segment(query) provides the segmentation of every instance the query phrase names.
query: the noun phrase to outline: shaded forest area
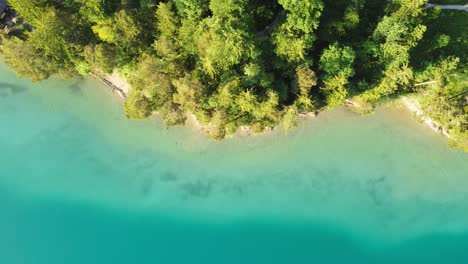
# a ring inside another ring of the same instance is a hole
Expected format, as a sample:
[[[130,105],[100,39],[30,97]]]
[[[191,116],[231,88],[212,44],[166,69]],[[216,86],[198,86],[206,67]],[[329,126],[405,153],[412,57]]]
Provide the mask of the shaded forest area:
[[[194,114],[201,123],[207,126],[209,135],[217,140],[232,134],[241,126],[249,126],[256,132],[281,124],[287,129],[295,127],[299,113],[324,109],[350,102],[352,109],[359,113],[369,113],[381,100],[408,93],[418,94],[422,106],[428,115],[447,129],[459,146],[466,149],[468,145],[467,81],[468,23],[468,12],[433,9],[426,9],[427,0],[166,0],[9,0],[9,5],[21,16],[15,18],[15,30],[6,30],[0,38],[4,61],[22,76],[38,81],[57,75],[63,78],[72,78],[79,75],[112,73],[116,69],[130,82],[132,89],[124,105],[128,118],[145,118],[156,112],[160,114],[166,126],[184,124],[188,112]]]

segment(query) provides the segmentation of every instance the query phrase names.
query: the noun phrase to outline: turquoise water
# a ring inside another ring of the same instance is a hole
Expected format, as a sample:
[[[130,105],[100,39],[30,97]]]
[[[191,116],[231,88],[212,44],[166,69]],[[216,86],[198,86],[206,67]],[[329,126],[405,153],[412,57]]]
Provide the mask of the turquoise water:
[[[17,77],[0,65],[0,263],[14,264],[135,263],[397,263],[468,263],[468,154],[447,148],[445,139],[416,122],[405,109],[379,109],[375,114],[364,117],[355,116],[342,109],[322,113],[318,118],[303,121],[300,127],[286,135],[280,130],[260,137],[241,136],[221,142],[211,141],[192,128],[163,129],[158,119],[143,121],[126,121],[120,106],[121,100],[105,88],[91,81],[48,81],[36,85]]]

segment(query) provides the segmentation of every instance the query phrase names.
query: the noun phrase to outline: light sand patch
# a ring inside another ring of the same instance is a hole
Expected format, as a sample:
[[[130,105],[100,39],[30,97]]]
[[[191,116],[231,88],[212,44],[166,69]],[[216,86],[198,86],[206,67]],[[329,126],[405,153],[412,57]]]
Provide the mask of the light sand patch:
[[[107,80],[120,89],[126,94],[130,91],[131,87],[129,83],[120,75],[118,71],[113,71],[113,73],[112,74],[108,74],[104,76],[106,80]]]
[[[419,118],[427,125],[432,129],[437,132],[441,133],[449,138],[451,138],[449,132],[432,119],[426,116],[425,116],[417,99],[411,99],[407,97],[403,97],[401,101],[402,101],[405,106],[417,117]]]

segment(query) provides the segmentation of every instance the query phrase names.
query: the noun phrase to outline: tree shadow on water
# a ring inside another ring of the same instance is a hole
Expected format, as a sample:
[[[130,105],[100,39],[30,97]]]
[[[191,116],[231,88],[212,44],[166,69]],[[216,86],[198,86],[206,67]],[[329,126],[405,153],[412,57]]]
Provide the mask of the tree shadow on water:
[[[4,98],[8,97],[12,95],[18,94],[26,91],[27,89],[28,88],[18,85],[9,83],[1,82],[0,83],[0,98]]]
[[[77,81],[72,84],[66,87],[72,92],[72,94],[76,95],[83,96],[82,86],[81,88],[80,84],[81,82],[79,81]]]

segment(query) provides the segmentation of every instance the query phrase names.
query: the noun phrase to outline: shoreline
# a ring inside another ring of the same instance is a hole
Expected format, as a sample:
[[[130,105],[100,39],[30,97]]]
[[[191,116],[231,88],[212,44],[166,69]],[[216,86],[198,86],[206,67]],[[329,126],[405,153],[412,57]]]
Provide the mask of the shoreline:
[[[419,120],[434,131],[445,136],[446,137],[453,140],[453,138],[450,134],[446,129],[424,113],[424,111],[422,110],[418,100],[415,98],[409,98],[406,96],[402,96],[391,101],[394,102],[401,103],[406,109],[412,113],[417,120]],[[345,102],[345,106],[357,107],[358,108],[361,106],[348,98]]]
[[[427,126],[437,133],[441,134],[450,139],[453,139],[449,132],[428,116],[424,114],[416,98],[408,98],[407,96],[403,96],[396,100],[402,103],[415,117],[423,122]],[[121,98],[125,100],[131,88],[130,84],[116,71],[111,74],[107,74],[101,77],[93,73],[90,75],[111,89],[113,93],[117,93]],[[207,133],[210,125],[202,125],[194,113],[187,113],[187,117],[186,124],[200,132]],[[234,136],[238,134],[259,135],[270,132],[276,128],[267,127],[261,133],[254,133],[252,126],[240,126],[235,133],[229,136]],[[298,114],[298,118],[307,119],[316,117],[320,111],[315,111],[313,112],[302,112]],[[344,105],[356,105],[353,101],[347,99]]]
[[[94,73],[90,73],[91,76],[95,79],[99,81],[109,88],[110,88],[113,93],[117,93],[121,98],[125,100],[127,97],[128,93],[130,89],[130,84],[122,77],[118,74],[119,73],[115,71],[111,74],[106,74],[102,77]]]
[[[445,136],[450,139],[454,139],[453,138],[447,130],[432,119],[426,115],[424,113],[420,106],[419,101],[415,98],[409,98],[405,96],[404,96],[399,99],[403,104],[414,116],[420,120],[430,128],[434,131]]]
[[[128,94],[131,89],[131,85],[116,71],[111,74],[106,74],[102,77],[93,73],[89,74],[95,79],[101,82],[107,87],[111,89],[114,94],[116,93],[124,100],[127,98]],[[208,132],[210,124],[203,125],[193,113],[187,113],[186,125],[189,125],[199,131],[206,133]],[[251,135],[260,135],[275,130],[271,127],[266,127],[262,132],[258,133],[254,133],[252,126],[240,126],[235,133],[228,136],[234,136],[238,134]],[[298,118],[307,119],[316,117],[320,111],[314,111],[312,112],[301,112],[298,114]]]

